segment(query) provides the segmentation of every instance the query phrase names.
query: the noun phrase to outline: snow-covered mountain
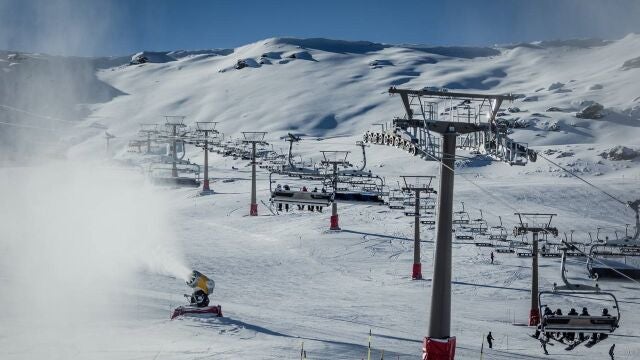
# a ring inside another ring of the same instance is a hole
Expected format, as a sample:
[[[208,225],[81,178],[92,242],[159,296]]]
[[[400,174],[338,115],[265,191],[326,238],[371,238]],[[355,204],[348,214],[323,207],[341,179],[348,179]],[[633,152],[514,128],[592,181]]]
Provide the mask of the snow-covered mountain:
[[[543,42],[487,47],[437,47],[383,44],[320,39],[271,38],[234,49],[158,52],[142,52],[126,58],[93,59],[52,57],[44,55],[3,53],[0,57],[1,72],[0,103],[50,116],[80,120],[83,125],[98,121],[119,137],[133,136],[139,123],[162,122],[161,115],[185,115],[188,125],[197,121],[219,121],[221,130],[228,134],[251,129],[271,132],[275,136],[290,131],[313,136],[329,136],[361,133],[375,123],[384,122],[403,112],[397,101],[390,100],[386,90],[391,86],[414,88],[432,86],[458,90],[519,94],[521,98],[511,105],[520,109],[519,113],[506,113],[505,120],[529,126],[513,135],[519,140],[535,145],[605,143],[616,145],[634,145],[637,141],[640,112],[640,94],[638,84],[640,77],[640,35],[632,35],[616,41],[584,40]],[[94,151],[102,143],[85,133],[65,136],[67,141],[83,143],[80,151]],[[576,118],[575,114],[594,102],[602,104],[604,117],[596,120]],[[36,119],[2,108],[2,115],[31,124]]]

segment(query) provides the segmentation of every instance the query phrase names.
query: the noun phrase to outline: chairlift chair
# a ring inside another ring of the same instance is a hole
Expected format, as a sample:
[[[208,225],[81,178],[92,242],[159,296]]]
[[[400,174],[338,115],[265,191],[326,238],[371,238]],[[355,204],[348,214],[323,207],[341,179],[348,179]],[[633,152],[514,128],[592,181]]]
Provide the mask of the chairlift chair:
[[[486,220],[483,217],[482,209],[480,209],[480,218],[470,220],[469,225],[471,231],[475,233],[482,234],[486,234],[488,230],[488,224]]]
[[[292,204],[308,206],[315,206],[328,207],[334,201],[333,197],[333,193],[326,193],[296,190],[289,190],[277,189],[272,191],[270,201],[274,203]]]
[[[499,253],[515,253],[515,249],[513,248],[511,244],[507,245],[503,244],[496,244],[495,249],[496,252]]]
[[[390,209],[404,209],[405,207],[404,203],[405,197],[404,193],[400,190],[396,189],[391,189],[389,192],[388,205]]]
[[[270,187],[270,202],[277,204],[292,204],[304,206],[309,206],[328,207],[334,200],[334,191],[320,192],[322,191],[303,191],[302,188],[292,188],[286,189],[278,187],[272,189],[272,185],[277,181],[272,180],[273,173],[270,173],[269,177]]]
[[[580,299],[593,301],[597,300],[601,308],[612,309],[616,313],[609,316],[601,315],[542,315],[540,323],[540,332],[571,332],[594,333],[613,333],[619,326],[621,315],[617,299],[613,293],[601,291],[598,285],[592,286],[581,284],[570,284],[566,277],[566,254],[567,248],[563,248],[562,252],[561,269],[561,275],[564,285],[560,285],[555,284],[552,290],[539,292],[539,306],[540,314],[544,314],[544,308],[549,306],[548,297],[557,297],[563,299],[565,304],[571,300]],[[600,299],[607,302],[603,305]]]
[[[506,241],[507,239],[508,233],[504,226],[503,225],[501,218],[501,216],[499,216],[500,225],[498,226],[492,226],[489,231],[489,239],[493,240]]]
[[[457,225],[462,225],[469,224],[470,222],[470,218],[468,212],[466,212],[464,206],[464,202],[461,202],[462,206],[462,210],[454,212],[454,219],[452,220],[452,224]]]
[[[624,246],[600,244],[595,244],[590,247],[587,263],[587,269],[591,277],[604,278],[617,278],[627,276],[636,279],[640,279],[640,246]]]

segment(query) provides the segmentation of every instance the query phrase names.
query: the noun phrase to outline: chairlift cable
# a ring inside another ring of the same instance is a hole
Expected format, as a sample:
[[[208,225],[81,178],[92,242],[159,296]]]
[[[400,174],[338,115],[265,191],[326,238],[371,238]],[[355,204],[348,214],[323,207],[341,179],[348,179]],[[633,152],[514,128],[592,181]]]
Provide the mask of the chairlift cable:
[[[0,124],[16,127],[24,128],[35,129],[52,132],[57,132],[59,131],[49,128],[41,127],[28,125],[24,125],[6,122],[0,121]]]
[[[612,199],[618,202],[627,208],[628,208],[628,204],[625,202],[617,198],[606,191],[591,183],[585,179],[576,174],[570,170],[554,162],[540,153],[538,153],[538,155],[547,161],[573,176],[590,186],[600,191]]]
[[[17,112],[23,113],[25,114],[44,119],[70,123],[79,123],[79,121],[75,121],[57,118],[45,115],[43,115],[35,113],[22,109],[3,104],[0,104],[0,107],[3,108]]]

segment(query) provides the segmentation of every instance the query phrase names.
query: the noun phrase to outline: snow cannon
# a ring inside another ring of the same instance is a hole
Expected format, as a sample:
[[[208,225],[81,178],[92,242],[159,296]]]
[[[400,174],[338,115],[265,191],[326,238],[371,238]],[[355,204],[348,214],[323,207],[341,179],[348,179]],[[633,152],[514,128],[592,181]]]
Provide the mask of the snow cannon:
[[[171,315],[171,320],[176,318],[185,316],[194,317],[222,317],[222,309],[220,305],[203,306],[199,306],[193,303],[190,304],[177,307],[179,308],[174,309]],[[214,281],[198,271],[193,270],[185,283],[194,290],[201,290],[211,296],[215,287],[215,283]],[[185,297],[190,298],[186,294]]]
[[[200,289],[209,295],[211,295],[215,287],[215,282],[203,274],[196,270],[193,270],[189,278],[186,282],[188,286],[194,289]]]

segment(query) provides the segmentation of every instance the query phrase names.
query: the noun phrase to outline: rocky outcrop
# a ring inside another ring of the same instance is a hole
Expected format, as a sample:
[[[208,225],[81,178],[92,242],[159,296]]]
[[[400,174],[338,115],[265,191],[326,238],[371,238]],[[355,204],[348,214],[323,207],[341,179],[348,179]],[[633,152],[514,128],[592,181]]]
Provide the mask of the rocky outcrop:
[[[593,103],[585,107],[580,111],[576,113],[576,117],[578,118],[591,119],[599,119],[603,117],[604,117],[604,106],[596,102]]]
[[[603,152],[599,154],[601,156],[606,159],[615,161],[626,160],[632,160],[640,156],[640,150],[635,149],[627,147],[620,145],[618,145]]]

